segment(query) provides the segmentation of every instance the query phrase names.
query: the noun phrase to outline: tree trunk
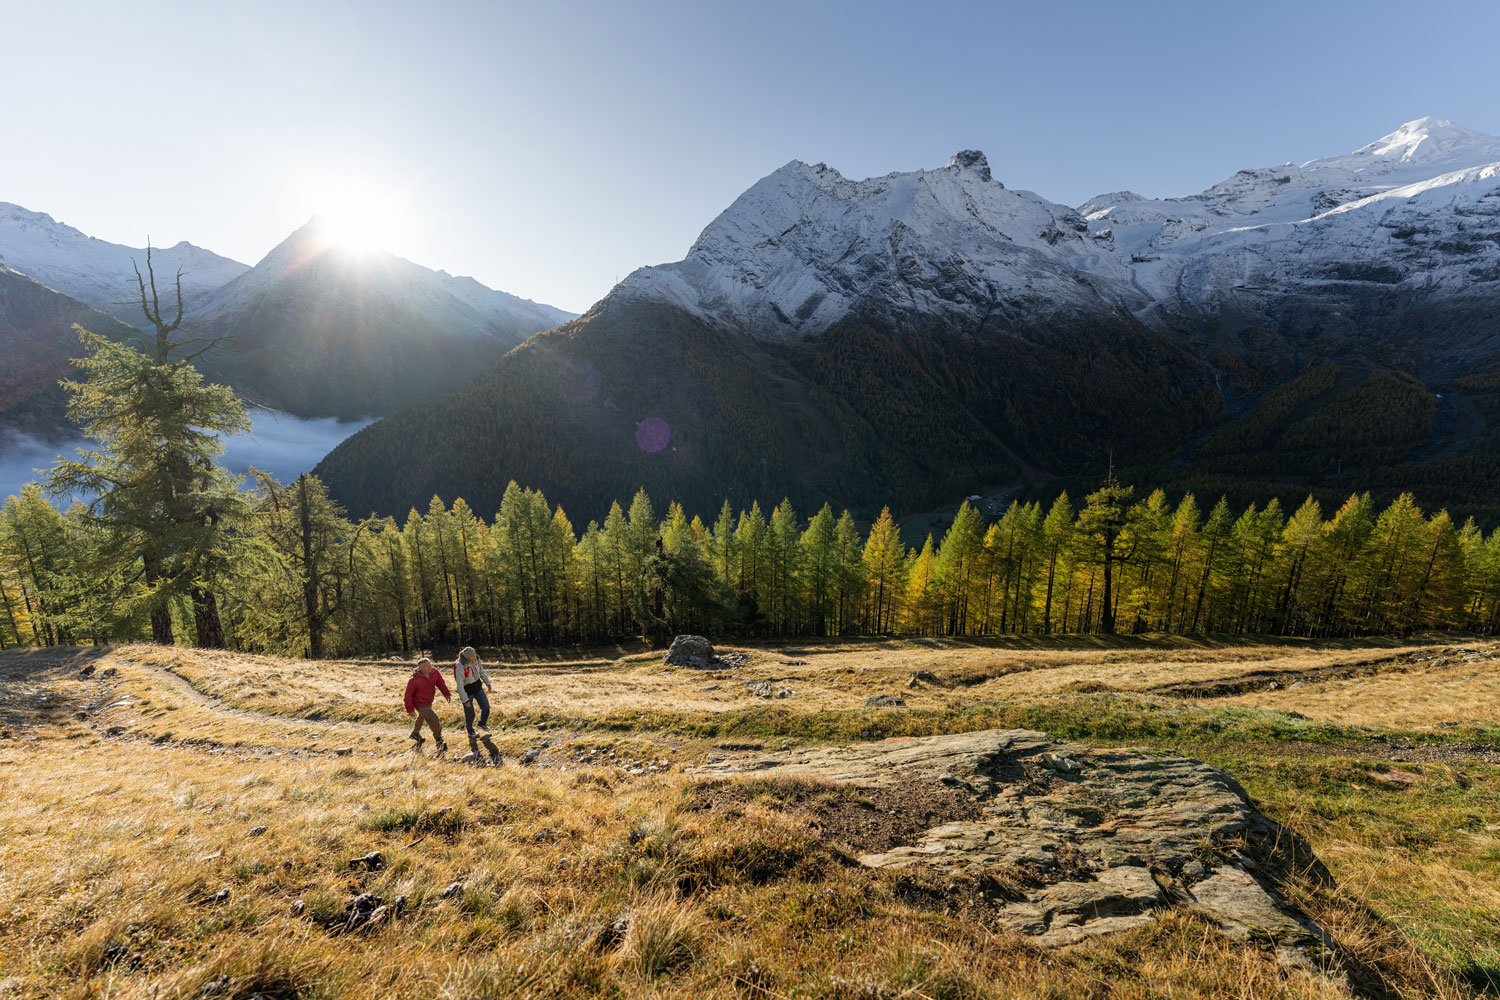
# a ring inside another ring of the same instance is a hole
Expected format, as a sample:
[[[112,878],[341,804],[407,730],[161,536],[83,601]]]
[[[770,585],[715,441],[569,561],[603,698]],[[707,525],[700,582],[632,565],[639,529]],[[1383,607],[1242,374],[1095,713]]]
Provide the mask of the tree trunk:
[[[198,648],[213,649],[222,649],[227,648],[226,636],[223,630],[216,595],[207,588],[196,586],[192,590],[192,598],[196,629],[196,644]]]
[[[1115,612],[1112,596],[1113,570],[1114,555],[1113,551],[1114,537],[1106,534],[1103,553],[1103,574],[1100,631],[1105,634],[1115,634]]]
[[[170,607],[167,599],[163,596],[156,598],[150,612],[150,619],[153,644],[170,646],[175,644]],[[153,553],[147,553],[143,555],[144,571],[144,581],[148,586],[157,583],[162,577],[162,564],[160,556]]]

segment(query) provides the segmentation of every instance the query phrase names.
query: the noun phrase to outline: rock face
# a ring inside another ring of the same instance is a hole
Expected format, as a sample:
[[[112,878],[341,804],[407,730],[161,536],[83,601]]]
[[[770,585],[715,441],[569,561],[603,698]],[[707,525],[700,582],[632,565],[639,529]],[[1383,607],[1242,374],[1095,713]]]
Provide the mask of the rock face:
[[[740,773],[813,777],[859,787],[878,801],[880,791],[920,781],[967,789],[980,804],[980,818],[936,825],[912,842],[858,858],[871,868],[900,870],[951,886],[967,885],[993,907],[999,922],[1046,945],[1072,944],[1090,936],[1144,925],[1169,906],[1198,907],[1232,937],[1274,942],[1279,957],[1290,964],[1311,965],[1311,952],[1328,944],[1323,932],[1251,874],[1256,864],[1235,846],[1294,837],[1257,812],[1234,779],[1199,761],[1132,750],[1102,750],[1056,741],[1039,731],[990,731],[926,738],[900,738],[852,746],[789,751],[711,764],[699,769],[699,775],[727,777]]]
[[[679,635],[673,640],[664,662],[671,666],[680,666],[698,669],[704,669],[714,666],[716,661],[712,646],[705,637],[693,635]]]

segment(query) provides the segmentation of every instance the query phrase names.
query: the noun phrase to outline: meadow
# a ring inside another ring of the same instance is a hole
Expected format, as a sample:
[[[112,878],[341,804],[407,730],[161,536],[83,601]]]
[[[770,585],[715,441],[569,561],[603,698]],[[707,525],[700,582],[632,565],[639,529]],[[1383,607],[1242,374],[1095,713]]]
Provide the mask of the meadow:
[[[411,749],[400,701],[410,660],[310,661],[144,646],[7,651],[0,666],[0,997],[828,997],[1468,997],[1500,990],[1500,643],[1421,635],[1405,642],[1168,637],[789,642],[730,648],[738,665],[718,670],[675,669],[641,646],[570,648],[546,653],[482,650],[493,671],[498,767],[469,765],[454,705],[438,702],[450,736],[445,759]],[[845,793],[805,783],[751,781],[725,805],[696,767],[762,751],[1021,726],[1098,747],[1130,746],[1200,758],[1234,776],[1268,817],[1305,837],[1333,880],[1286,872],[1280,890],[1329,933],[1328,975],[1280,965],[1264,942],[1232,940],[1192,911],[1172,911],[1148,927],[1044,950],[987,920],[984,906],[915,891],[900,873],[866,869],[805,803]],[[878,694],[905,704],[866,706]]]

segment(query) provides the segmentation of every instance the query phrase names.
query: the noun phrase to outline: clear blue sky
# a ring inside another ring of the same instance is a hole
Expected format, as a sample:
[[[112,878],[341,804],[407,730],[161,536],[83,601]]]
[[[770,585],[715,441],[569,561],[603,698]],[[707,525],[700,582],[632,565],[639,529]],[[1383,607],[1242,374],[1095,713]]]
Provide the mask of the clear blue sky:
[[[251,263],[326,203],[390,200],[377,232],[391,251],[526,296],[582,311],[635,266],[679,259],[702,227],[743,189],[788,160],[825,161],[852,178],[943,164],[959,148],[985,149],[998,179],[1072,205],[1106,189],[1166,195],[1193,193],[1239,169],[1348,151],[1427,113],[1500,134],[1495,45],[1500,36],[1500,2],[1462,2],[1043,2],[1025,3],[623,2],[582,3],[338,2],[134,3],[3,0],[0,90],[6,96],[0,195],[117,243],[191,241]]]

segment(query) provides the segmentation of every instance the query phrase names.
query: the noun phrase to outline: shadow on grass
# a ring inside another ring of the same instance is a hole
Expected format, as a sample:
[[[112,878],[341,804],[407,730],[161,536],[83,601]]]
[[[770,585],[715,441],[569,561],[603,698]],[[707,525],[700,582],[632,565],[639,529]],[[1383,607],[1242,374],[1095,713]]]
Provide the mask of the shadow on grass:
[[[1311,650],[1383,649],[1474,640],[1476,636],[1452,633],[1420,634],[1405,638],[1394,636],[1375,636],[1340,638],[1318,638],[1257,634],[1200,634],[1145,633],[1137,635],[1070,634],[1042,635],[1038,634],[977,637],[903,637],[897,636],[806,638],[790,638],[781,642],[748,640],[742,644],[749,649],[765,647],[788,653],[834,652],[847,649],[897,650],[908,649],[956,650],[967,649],[1088,651],[1093,650],[1198,650],[1269,646]]]
[[[1500,966],[1472,964],[1459,970],[1458,975],[1461,981],[1471,988],[1480,996],[1500,996]]]

